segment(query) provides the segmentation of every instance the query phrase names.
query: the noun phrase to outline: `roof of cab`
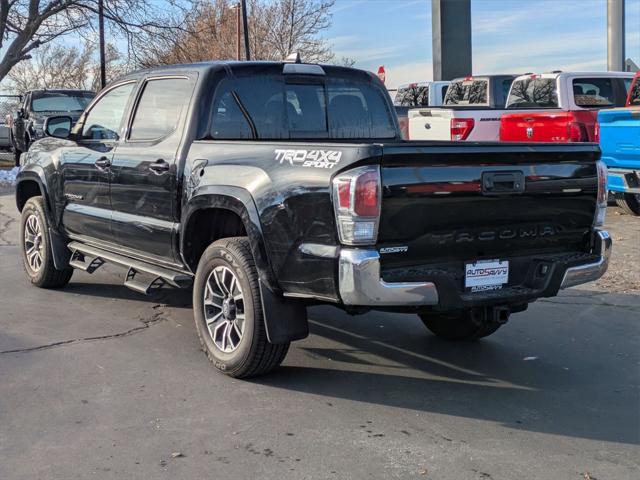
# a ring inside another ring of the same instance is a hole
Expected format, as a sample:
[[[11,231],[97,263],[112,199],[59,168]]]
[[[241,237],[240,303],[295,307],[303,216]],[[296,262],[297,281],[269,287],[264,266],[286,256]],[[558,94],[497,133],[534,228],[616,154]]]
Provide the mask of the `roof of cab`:
[[[124,75],[116,80],[118,82],[131,79],[137,79],[146,76],[157,74],[173,74],[181,72],[199,72],[203,73],[215,70],[226,69],[230,71],[247,70],[263,67],[282,68],[291,63],[281,61],[277,62],[271,61],[249,61],[221,60],[219,61],[208,61],[186,64],[163,65],[139,70]],[[341,66],[320,64],[319,66],[326,70],[341,71],[348,71],[365,73],[371,76],[375,76],[372,72]],[[304,62],[299,65],[316,65],[314,64],[305,64]]]
[[[595,72],[583,71],[553,71],[551,72],[521,74],[516,80],[520,80],[524,78],[529,78],[533,76],[540,78],[571,78],[578,77],[609,78],[631,78],[634,76],[634,72],[612,71],[599,71]]]

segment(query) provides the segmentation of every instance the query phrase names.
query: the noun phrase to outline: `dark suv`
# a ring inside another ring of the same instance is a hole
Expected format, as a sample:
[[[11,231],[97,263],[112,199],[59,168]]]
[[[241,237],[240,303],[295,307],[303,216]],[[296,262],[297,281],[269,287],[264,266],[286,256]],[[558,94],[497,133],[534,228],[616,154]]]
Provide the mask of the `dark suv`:
[[[27,92],[24,96],[24,101],[18,110],[11,115],[9,124],[10,130],[10,140],[13,147],[15,162],[18,167],[21,153],[27,151],[32,142],[44,136],[43,126],[45,118],[54,115],[66,115],[71,117],[73,121],[77,120],[84,109],[95,95],[95,92],[84,90],[57,89],[53,90],[35,90]]]

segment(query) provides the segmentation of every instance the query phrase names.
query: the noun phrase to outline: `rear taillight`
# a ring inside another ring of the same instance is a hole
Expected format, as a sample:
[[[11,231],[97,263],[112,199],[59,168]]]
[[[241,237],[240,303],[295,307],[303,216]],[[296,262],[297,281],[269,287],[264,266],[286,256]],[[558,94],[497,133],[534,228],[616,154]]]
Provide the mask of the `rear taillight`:
[[[333,181],[333,192],[334,206],[340,242],[349,245],[374,244],[377,239],[381,200],[381,187],[380,172],[378,166],[367,166],[353,169],[339,174]]]
[[[570,122],[568,125],[568,137],[570,142],[588,142],[588,137],[586,127],[586,125],[580,122]]]
[[[600,127],[599,122],[596,122],[594,128],[594,137],[593,142],[598,143],[599,143],[600,139]]]
[[[409,138],[409,121],[408,117],[401,117],[403,118],[399,118],[399,124],[401,132],[401,136],[403,139],[408,140]]]
[[[600,160],[597,163],[598,188],[597,197],[597,202],[593,225],[596,227],[600,227],[604,225],[605,220],[608,196],[607,181],[608,174],[606,164]]]
[[[451,118],[450,128],[451,140],[456,141],[466,140],[474,127],[475,123],[474,118]]]

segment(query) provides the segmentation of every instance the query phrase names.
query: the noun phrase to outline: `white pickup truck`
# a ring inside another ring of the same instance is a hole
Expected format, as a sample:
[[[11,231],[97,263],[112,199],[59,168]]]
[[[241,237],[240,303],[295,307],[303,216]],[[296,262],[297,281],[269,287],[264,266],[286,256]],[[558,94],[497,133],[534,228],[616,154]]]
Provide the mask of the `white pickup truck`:
[[[442,107],[450,81],[429,81],[424,82],[405,84],[398,87],[394,100],[394,105],[399,122],[403,138],[408,139],[408,111],[413,108],[420,107]]]
[[[505,111],[505,104],[510,87],[516,75],[496,75],[477,76],[454,79],[449,86],[441,108],[424,108],[410,109],[408,113],[408,140],[442,140],[497,141],[499,137],[500,117]]]

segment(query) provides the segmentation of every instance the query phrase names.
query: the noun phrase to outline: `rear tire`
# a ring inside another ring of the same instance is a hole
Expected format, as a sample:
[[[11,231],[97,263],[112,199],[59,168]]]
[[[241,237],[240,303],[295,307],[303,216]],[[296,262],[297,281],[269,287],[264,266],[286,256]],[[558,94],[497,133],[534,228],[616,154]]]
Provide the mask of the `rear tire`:
[[[246,378],[266,374],[279,366],[288,352],[289,342],[282,344],[271,344],[267,339],[257,272],[248,239],[244,237],[233,237],[219,240],[210,245],[202,255],[197,268],[193,291],[193,304],[196,327],[203,350],[215,367],[223,373],[235,378]]]
[[[21,151],[18,147],[16,142],[12,135],[11,134],[10,143],[11,147],[11,151],[13,155],[15,166],[19,167],[20,165],[20,156],[22,152]]]
[[[60,288],[68,284],[73,274],[73,269],[69,267],[59,271],[54,265],[47,220],[44,207],[44,202],[41,196],[29,198],[23,208],[21,218],[20,230],[21,250],[23,261],[23,267],[30,282],[34,285],[41,288]]]
[[[617,205],[627,214],[636,216],[640,216],[640,194],[616,193],[615,197]]]
[[[13,157],[16,168],[20,166],[20,157],[22,152],[16,148],[14,148],[13,151]]]
[[[487,320],[479,317],[470,310],[466,310],[460,313],[444,314],[421,314],[419,316],[424,324],[432,333],[441,338],[450,341],[474,341],[492,334],[499,329],[502,323]]]

